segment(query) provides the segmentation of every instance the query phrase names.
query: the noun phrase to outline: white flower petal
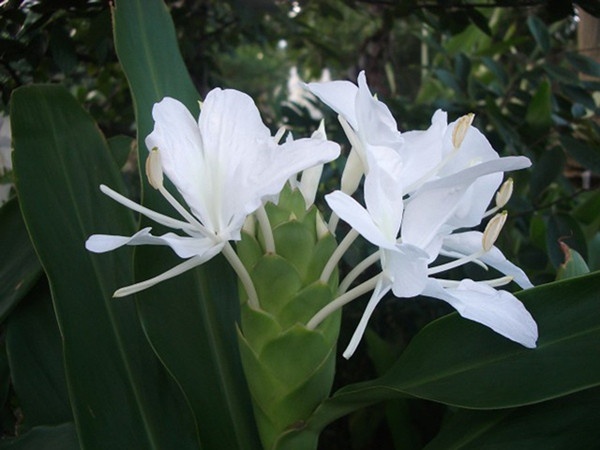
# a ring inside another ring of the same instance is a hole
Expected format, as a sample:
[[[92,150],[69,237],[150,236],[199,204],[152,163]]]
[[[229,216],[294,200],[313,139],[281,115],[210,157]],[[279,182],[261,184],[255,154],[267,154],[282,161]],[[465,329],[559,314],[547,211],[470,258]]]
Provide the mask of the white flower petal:
[[[477,283],[468,279],[462,280],[457,288],[444,288],[435,279],[430,279],[423,294],[446,301],[456,309],[461,316],[485,325],[503,336],[529,348],[535,348],[538,335],[537,324],[531,315],[520,301],[511,294],[505,291],[498,291],[483,283]]]
[[[165,96],[162,101],[154,105],[152,113],[155,123],[153,131],[146,139],[146,145],[149,151],[156,147],[160,152],[161,161],[164,172],[181,194],[192,211],[208,229],[215,230],[209,216],[205,208],[206,204],[204,191],[207,183],[207,175],[202,139],[196,121],[185,106],[177,100]]]
[[[111,251],[122,246],[127,245],[133,246],[140,245],[165,245],[171,247],[180,258],[188,258],[196,256],[202,256],[210,259],[220,252],[224,244],[223,242],[216,242],[208,238],[190,237],[185,237],[179,236],[173,233],[167,233],[161,236],[154,236],[150,234],[151,228],[145,228],[130,237],[107,235],[103,235],[99,234],[90,236],[86,242],[86,249],[93,252],[100,253]]]
[[[348,359],[352,356],[361,340],[369,320],[375,308],[381,300],[391,289],[391,282],[384,276],[379,279],[370,299],[357,327],[347,347],[343,353],[344,358]]]
[[[523,270],[508,260],[498,248],[494,246],[478,260],[496,269],[504,274],[512,277],[516,283],[524,289],[534,287]],[[448,251],[455,252],[463,256],[469,255],[481,250],[482,242],[482,233],[475,231],[466,232],[453,234],[445,237],[443,243],[443,248]]]
[[[459,184],[459,185],[448,187],[445,186],[437,189],[420,190],[406,203],[401,233],[402,242],[414,245],[424,249],[430,247],[438,234],[441,232],[448,218],[451,217],[463,196],[468,186]]]
[[[384,271],[393,281],[393,292],[395,296],[405,298],[413,297],[421,294],[427,283],[427,276],[428,254],[420,248],[407,244],[398,244],[395,250],[385,250],[382,255],[382,264]]]
[[[404,165],[402,175],[402,179],[405,186],[411,186],[429,172],[432,172],[442,159],[443,139],[447,126],[447,113],[441,110],[437,110],[432,118],[430,127],[424,131],[409,131],[403,133],[404,143],[400,150]]]
[[[384,248],[395,248],[395,239],[391,240],[385,236],[375,223],[366,209],[350,196],[340,191],[336,191],[325,196],[326,201],[332,210],[343,220],[349,224],[365,238],[375,245]]]
[[[352,195],[357,190],[365,170],[364,164],[357,149],[353,147],[350,152],[343,170],[341,180],[341,190],[348,195]]]
[[[357,124],[355,108],[355,99],[359,88],[354,84],[348,81],[336,81],[320,83],[310,83],[306,86],[312,93],[336,112],[344,117],[349,124],[355,129],[357,129]]]
[[[402,219],[404,203],[400,172],[402,167],[399,155],[391,149],[384,147],[373,148],[369,158],[369,165],[370,169],[365,179],[364,194],[366,207],[373,221],[389,241],[395,241],[398,235]]]
[[[364,71],[361,71],[358,77],[358,90],[355,107],[357,120],[357,132],[364,144],[368,144],[378,146],[386,146],[392,148],[397,149],[402,145],[403,141],[401,134],[397,129],[397,124],[388,107],[382,102],[374,98],[367,84]]]

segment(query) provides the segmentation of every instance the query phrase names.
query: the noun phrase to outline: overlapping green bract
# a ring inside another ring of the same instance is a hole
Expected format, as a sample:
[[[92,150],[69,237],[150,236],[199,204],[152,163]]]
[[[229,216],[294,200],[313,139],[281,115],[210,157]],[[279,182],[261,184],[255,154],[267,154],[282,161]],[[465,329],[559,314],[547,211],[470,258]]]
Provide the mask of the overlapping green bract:
[[[301,193],[288,187],[281,195],[278,205],[268,204],[266,208],[273,231],[277,254],[264,253],[261,236],[244,233],[242,241],[238,243],[237,250],[255,285],[262,310],[256,310],[242,300],[239,340],[242,362],[252,397],[255,415],[264,448],[271,449],[279,435],[287,429],[301,426],[319,404],[329,395],[334,375],[337,337],[339,332],[340,314],[334,314],[322,323],[317,330],[308,330],[304,325],[322,307],[331,301],[337,285],[337,275],[327,284],[319,280],[320,274],[336,246],[335,238],[328,233],[323,237],[318,236],[316,224],[320,214],[314,206],[307,211]]]

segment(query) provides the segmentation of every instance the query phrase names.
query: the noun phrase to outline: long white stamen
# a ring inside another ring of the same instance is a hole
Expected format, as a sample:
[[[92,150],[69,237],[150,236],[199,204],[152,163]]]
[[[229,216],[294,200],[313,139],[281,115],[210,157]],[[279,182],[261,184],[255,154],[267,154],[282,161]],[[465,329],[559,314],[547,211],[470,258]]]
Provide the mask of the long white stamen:
[[[223,254],[238,276],[248,296],[248,302],[249,306],[257,310],[261,309],[256,289],[248,272],[229,242],[227,242],[223,248]]]
[[[309,330],[313,330],[332,313],[353,300],[374,289],[382,274],[378,274],[349,291],[338,297],[324,307],[313,316],[309,321],[306,326]]]
[[[330,233],[335,236],[335,232],[338,224],[339,222],[339,218],[335,212],[332,212],[328,223],[328,228]]]
[[[211,232],[203,225],[190,213],[168,192],[162,185],[158,190],[163,196],[176,210],[183,217],[197,230],[207,237],[211,238],[211,239],[216,242],[220,239],[215,235],[216,234]]]
[[[256,217],[265,242],[265,252],[275,254],[276,252],[275,243],[273,234],[268,216],[263,204],[255,212]]]
[[[106,195],[122,205],[139,213],[161,224],[171,228],[183,230],[187,232],[192,231],[196,231],[196,227],[189,223],[178,220],[159,213],[152,210],[130,200],[105,185],[100,185],[100,190]]]
[[[452,269],[474,261],[486,253],[483,249],[479,251],[461,258],[451,262],[430,268],[427,270],[428,275],[432,275]]]
[[[201,256],[196,256],[185,261],[163,273],[155,277],[129,286],[118,289],[112,296],[116,298],[127,296],[136,293],[153,286],[161,282],[174,277],[197,266],[202,264],[204,260]]]
[[[340,284],[338,289],[338,293],[341,294],[345,293],[352,283],[369,267],[375,263],[380,260],[381,256],[380,251],[376,251],[358,264],[347,274]]]
[[[463,257],[467,255],[458,252],[441,249],[439,253],[440,256],[446,256],[454,259],[458,259]],[[480,260],[477,259],[472,261],[474,263],[478,265],[485,270],[489,270],[488,266]]]
[[[339,262],[352,243],[353,243],[360,234],[355,229],[351,229],[338,246],[332,254],[325,267],[321,275],[320,279],[323,283],[327,283],[331,275]]]
[[[492,287],[499,287],[504,286],[508,284],[513,281],[514,277],[510,276],[505,276],[494,279],[479,281],[477,282],[480,283],[486,284]],[[455,280],[437,279],[436,279],[443,287],[448,288],[455,288],[459,286],[460,282]]]

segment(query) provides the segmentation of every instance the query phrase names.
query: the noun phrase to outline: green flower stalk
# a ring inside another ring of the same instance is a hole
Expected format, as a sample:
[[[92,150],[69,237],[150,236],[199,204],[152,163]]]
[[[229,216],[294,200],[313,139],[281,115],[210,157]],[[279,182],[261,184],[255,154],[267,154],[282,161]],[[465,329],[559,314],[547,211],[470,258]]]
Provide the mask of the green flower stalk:
[[[315,331],[307,329],[306,324],[315,313],[332,301],[337,290],[337,270],[326,283],[320,280],[321,274],[337,245],[333,236],[326,230],[319,212],[313,205],[307,211],[302,193],[287,186],[282,193],[277,205],[270,203],[265,207],[276,252],[266,251],[265,243],[271,240],[263,235],[264,227],[246,227],[251,232],[243,232],[242,240],[237,243],[237,253],[249,274],[258,295],[259,310],[249,304],[244,286],[240,283],[241,321],[239,329],[239,342],[242,362],[253,402],[255,416],[264,449],[277,449],[277,438],[287,430],[302,426],[314,410],[329,394],[333,382],[340,321],[340,311],[328,316]]]

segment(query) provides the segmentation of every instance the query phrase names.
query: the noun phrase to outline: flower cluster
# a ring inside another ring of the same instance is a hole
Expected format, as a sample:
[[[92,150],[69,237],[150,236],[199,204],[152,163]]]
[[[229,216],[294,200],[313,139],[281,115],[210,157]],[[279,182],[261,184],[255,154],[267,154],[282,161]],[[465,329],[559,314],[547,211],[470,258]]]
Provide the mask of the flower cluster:
[[[359,234],[379,248],[379,252],[367,259],[361,269],[377,260],[381,260],[382,273],[358,287],[354,295],[375,289],[354,335],[344,354],[347,358],[354,352],[376,305],[390,289],[396,297],[430,296],[446,301],[464,317],[478,322],[527,347],[534,347],[538,336],[536,323],[521,303],[512,294],[493,288],[514,280],[523,288],[531,287],[531,283],[521,269],[509,262],[493,244],[506,218],[506,212],[491,219],[484,233],[476,231],[460,231],[479,225],[485,217],[502,208],[510,196],[512,181],[508,181],[498,193],[496,207],[487,212],[487,207],[502,182],[503,172],[529,167],[530,161],[524,157],[499,157],[484,136],[471,125],[473,115],[467,115],[448,125],[446,113],[438,111],[434,114],[430,128],[425,131],[399,132],[389,109],[372,95],[363,72],[358,76],[358,86],[346,81],[308,84],[309,89],[339,114],[340,120],[353,147],[342,189],[325,196],[332,211],[353,227],[349,240]],[[508,276],[500,279],[478,282],[466,279],[459,282],[432,277],[469,262],[492,266]],[[328,312],[352,299],[353,295],[339,297],[328,309],[315,317],[307,326],[315,327]],[[364,173],[365,208],[350,197]],[[449,263],[434,265],[439,256],[455,259]],[[342,292],[350,283],[346,280],[341,287]]]
[[[325,196],[332,213],[328,229],[334,234],[338,218],[352,227],[329,260],[320,278],[327,283],[342,255],[360,234],[378,248],[341,281],[336,299],[314,315],[305,327],[315,330],[328,315],[350,301],[372,290],[373,294],[344,355],[350,357],[360,341],[373,310],[388,292],[402,298],[424,295],[447,301],[464,317],[486,325],[498,333],[527,347],[536,347],[537,324],[521,303],[510,293],[495,288],[514,281],[524,288],[532,286],[524,272],[506,259],[494,243],[506,219],[506,212],[499,212],[511,196],[512,180],[502,183],[503,172],[529,167],[530,161],[524,157],[499,157],[484,136],[471,125],[473,115],[467,115],[448,125],[446,112],[437,111],[428,130],[400,133],[388,108],[371,94],[364,73],[359,74],[358,85],[345,81],[308,84],[307,88],[336,112],[352,146],[341,180],[341,189]],[[249,214],[256,216],[268,251],[276,251],[269,239],[270,227],[263,205],[268,201],[277,202],[278,195],[289,180],[301,190],[309,205],[313,200],[323,164],[339,156],[339,145],[327,140],[322,127],[310,138],[294,140],[289,137],[280,145],[284,132],[271,136],[252,100],[239,91],[215,89],[206,96],[198,122],[180,102],[167,97],[153,107],[154,131],[145,139],[149,152],[146,167],[148,179],[182,217],[176,219],[154,212],[129,200],[104,185],[100,189],[111,198],[161,224],[183,232],[154,236],[148,227],[131,236],[92,235],[85,244],[88,250],[101,253],[125,245],[168,245],[185,261],[157,277],[117,290],[115,297],[132,294],[202,264],[222,251],[240,277],[253,308],[261,308],[253,283],[229,242],[240,240],[242,228]],[[438,275],[469,262],[493,267],[506,275],[501,278],[483,281],[443,279]],[[380,261],[382,273],[350,289],[364,270]],[[164,172],[187,204],[187,208],[168,192],[163,183]],[[364,206],[351,197],[364,178]],[[491,215],[484,232],[468,231]],[[487,209],[495,194],[496,206]]]

